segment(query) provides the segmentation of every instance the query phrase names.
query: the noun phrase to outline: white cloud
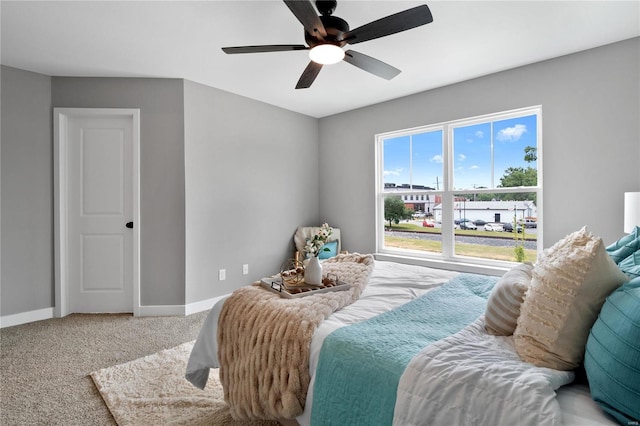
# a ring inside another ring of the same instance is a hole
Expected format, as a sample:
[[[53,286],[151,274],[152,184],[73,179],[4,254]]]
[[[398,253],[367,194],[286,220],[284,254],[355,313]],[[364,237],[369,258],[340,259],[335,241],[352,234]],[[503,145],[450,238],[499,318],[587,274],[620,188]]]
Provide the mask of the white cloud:
[[[520,138],[527,130],[526,126],[522,124],[516,124],[515,126],[502,129],[497,133],[496,139],[500,141],[504,141],[513,142],[519,140]]]
[[[478,169],[481,168],[477,165],[473,165],[469,168],[472,169]]]
[[[479,130],[475,132],[475,137],[480,139],[484,137],[484,132]]]
[[[401,168],[397,168],[399,169],[391,170],[384,170],[383,174],[385,175],[383,176],[398,176],[402,173],[403,169]]]
[[[459,154],[458,156],[458,160],[461,162],[466,160],[467,156],[463,154]]]
[[[440,155],[435,155],[429,160],[432,162],[438,163],[442,163],[443,161],[443,157]]]

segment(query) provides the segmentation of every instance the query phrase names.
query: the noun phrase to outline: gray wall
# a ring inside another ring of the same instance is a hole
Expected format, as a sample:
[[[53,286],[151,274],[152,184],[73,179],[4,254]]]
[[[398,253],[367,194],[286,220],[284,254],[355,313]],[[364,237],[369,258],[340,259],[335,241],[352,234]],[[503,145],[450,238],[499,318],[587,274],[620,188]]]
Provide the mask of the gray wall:
[[[50,77],[2,66],[2,252],[1,315],[7,315],[54,307],[53,267],[52,107],[141,108],[141,306],[182,305],[219,296],[265,275],[274,273],[293,250],[292,237],[297,226],[317,224],[319,219],[318,164],[318,120],[195,83],[177,79],[77,78]],[[227,281],[218,281],[218,269],[227,269]],[[250,275],[242,276],[242,266],[249,263]]]
[[[370,252],[375,251],[374,182],[374,135],[378,133],[529,106],[542,105],[543,124],[544,246],[548,247],[561,238],[584,225],[607,242],[614,241],[623,234],[623,192],[640,190],[640,37],[626,41],[499,73],[341,114],[320,119],[320,170],[331,170],[320,182],[321,216],[332,224],[343,228],[343,247],[351,251]]]
[[[1,159],[1,244],[0,311],[3,316],[28,311],[53,307],[53,249],[52,214],[53,210],[52,157],[51,133],[52,129],[51,98],[51,78],[46,76],[3,66],[0,71],[2,88],[1,135],[0,155]]]
[[[343,248],[367,253],[374,250],[374,137],[376,133],[538,104],[543,106],[545,247],[585,224],[608,242],[622,235],[622,192],[640,190],[640,38],[532,65],[318,120],[189,82],[175,79],[53,78],[2,66],[2,134],[1,156],[2,259],[1,306],[3,316],[53,307],[52,186],[52,106],[141,108],[141,279],[141,305],[180,305],[215,297],[272,271],[292,250],[291,237],[297,226],[327,222],[343,229]],[[217,282],[217,269],[227,268],[227,281]],[[250,276],[241,276],[241,264],[250,264]]]
[[[52,101],[54,107],[119,108],[140,108],[140,207],[141,223],[140,297],[141,305],[184,305],[185,247],[184,225],[184,139],[183,82],[179,79],[105,78],[73,78],[53,77],[52,82]]]
[[[186,263],[186,302],[191,303],[221,295],[260,278],[278,272],[283,261],[292,256],[293,248],[292,238],[297,226],[317,224],[319,216],[318,169],[318,120],[192,82],[184,81],[185,103]],[[226,269],[227,281],[218,281],[218,269]],[[242,267],[245,263],[249,265],[249,276],[242,276]]]

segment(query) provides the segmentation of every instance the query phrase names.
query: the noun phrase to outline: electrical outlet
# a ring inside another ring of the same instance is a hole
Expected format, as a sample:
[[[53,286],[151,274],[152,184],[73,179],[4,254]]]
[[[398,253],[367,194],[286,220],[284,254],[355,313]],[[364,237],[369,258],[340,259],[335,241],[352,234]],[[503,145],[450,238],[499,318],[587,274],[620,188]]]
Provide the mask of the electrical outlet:
[[[219,280],[221,281],[226,279],[226,270],[224,269],[220,269],[219,272]]]
[[[248,275],[249,271],[249,265],[247,264],[243,264],[242,271],[243,275]]]

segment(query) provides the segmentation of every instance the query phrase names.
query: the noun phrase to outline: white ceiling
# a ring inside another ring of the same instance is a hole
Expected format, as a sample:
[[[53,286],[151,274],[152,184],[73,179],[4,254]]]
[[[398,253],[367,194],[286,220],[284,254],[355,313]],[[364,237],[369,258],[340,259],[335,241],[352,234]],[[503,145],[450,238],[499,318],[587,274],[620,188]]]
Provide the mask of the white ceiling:
[[[265,44],[304,44],[303,28],[282,1],[252,1],[1,1],[1,63],[5,65],[53,76],[118,76],[183,78],[315,117],[330,115],[496,72],[630,38],[640,35],[640,1],[370,1],[340,1],[334,14],[346,20],[352,29],[382,17],[425,3],[430,7],[435,22],[412,30],[348,47],[402,69],[402,73],[389,82],[343,62],[324,67],[310,89],[294,90],[295,84],[309,60],[306,51],[231,55],[224,54],[220,47]]]

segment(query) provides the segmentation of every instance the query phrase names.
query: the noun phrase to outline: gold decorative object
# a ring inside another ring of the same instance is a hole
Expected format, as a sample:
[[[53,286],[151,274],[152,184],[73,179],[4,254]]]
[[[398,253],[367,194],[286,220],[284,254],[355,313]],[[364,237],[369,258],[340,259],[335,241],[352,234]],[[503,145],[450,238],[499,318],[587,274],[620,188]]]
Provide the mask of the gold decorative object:
[[[289,259],[285,261],[281,267],[280,276],[282,280],[286,285],[295,286],[304,285],[304,268],[303,263],[299,259],[298,253],[296,251],[296,257],[293,259]]]

